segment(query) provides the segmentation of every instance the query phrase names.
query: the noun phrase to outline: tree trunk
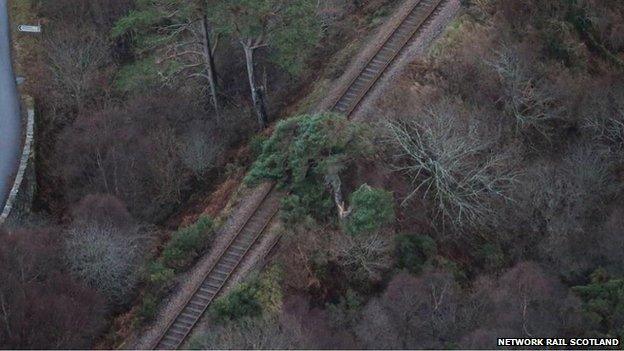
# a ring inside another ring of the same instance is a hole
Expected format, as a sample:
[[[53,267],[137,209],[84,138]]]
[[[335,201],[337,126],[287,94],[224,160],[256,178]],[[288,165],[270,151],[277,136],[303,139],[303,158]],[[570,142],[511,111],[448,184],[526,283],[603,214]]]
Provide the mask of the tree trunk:
[[[210,41],[208,23],[207,17],[208,16],[204,15],[203,20],[204,52],[204,56],[207,66],[207,73],[211,94],[212,102],[216,112],[219,113],[219,110],[217,94],[216,71],[214,61],[213,53]]]
[[[351,209],[347,208],[344,201],[342,194],[341,185],[341,181],[338,175],[331,174],[326,176],[325,177],[325,183],[329,186],[330,190],[333,194],[334,199],[338,212],[340,220],[347,218],[351,213]]]
[[[266,128],[268,124],[268,119],[265,106],[262,97],[262,93],[260,89],[256,86],[254,70],[254,56],[255,47],[251,45],[241,41],[245,54],[247,70],[250,88],[251,89],[252,99],[257,116],[260,127],[262,129]]]

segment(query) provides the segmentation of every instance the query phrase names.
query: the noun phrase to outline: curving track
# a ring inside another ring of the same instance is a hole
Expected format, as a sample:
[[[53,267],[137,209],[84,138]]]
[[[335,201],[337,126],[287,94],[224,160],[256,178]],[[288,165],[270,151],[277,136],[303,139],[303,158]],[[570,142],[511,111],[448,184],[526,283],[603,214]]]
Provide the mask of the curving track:
[[[211,269],[207,273],[204,279],[174,318],[152,346],[153,349],[176,349],[181,346],[210,304],[225,285],[228,279],[234,272],[252,247],[257,241],[279,209],[279,205],[282,195],[272,188],[265,193],[264,198],[254,212],[250,215]],[[331,110],[348,116],[352,114],[387,69],[424,24],[436,14],[436,10],[440,9],[445,0],[420,0],[406,13],[399,25],[388,35],[356,77],[349,83],[332,106]]]

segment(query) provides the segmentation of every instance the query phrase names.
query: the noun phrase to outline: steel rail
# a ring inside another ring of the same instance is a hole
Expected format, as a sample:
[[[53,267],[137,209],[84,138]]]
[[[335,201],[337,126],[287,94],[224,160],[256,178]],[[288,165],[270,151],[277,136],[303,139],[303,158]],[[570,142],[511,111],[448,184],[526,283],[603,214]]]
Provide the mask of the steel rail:
[[[332,105],[330,110],[343,113],[349,118],[364,98],[406,46],[422,27],[430,19],[445,0],[418,0],[401,19],[399,25],[390,32],[376,49],[373,54],[359,72],[340,93],[338,98]],[[260,210],[274,192],[274,182],[258,204],[247,217],[236,233],[230,240],[218,257],[203,276],[201,281],[177,311],[175,317],[171,319],[164,330],[152,344],[150,349],[176,349],[183,343],[213,301],[243,261],[246,256],[258,240],[278,211],[280,206],[271,209],[267,218],[248,244],[231,269],[226,273],[224,278],[209,299],[199,298],[206,301],[198,312],[198,317],[191,322],[184,322],[191,325],[186,327],[184,332],[175,332],[178,336],[174,338],[165,339],[170,331],[193,300],[228,253],[232,253],[231,249]],[[389,57],[382,62],[361,88],[354,89],[355,85],[367,72],[385,49],[390,51]],[[341,112],[337,107],[343,101],[347,101],[347,109]],[[272,243],[267,253],[271,252],[278,243],[279,238]],[[356,94],[351,96],[350,102],[347,95],[351,90],[356,90]],[[394,47],[390,47],[391,42],[396,38],[399,44]],[[407,25],[411,27],[405,27],[406,23],[415,18],[416,22]],[[407,28],[407,32],[402,34],[398,32]],[[161,347],[168,343],[171,347]]]
[[[342,113],[348,117],[354,112],[368,93],[384,74],[387,69],[401,53],[406,46],[419,31],[434,15],[436,10],[440,9],[445,0],[420,0],[415,3],[401,20],[399,25],[394,28],[385,38],[381,45],[378,46],[373,55],[371,55],[359,71],[351,80],[347,86],[343,89],[336,100],[331,106],[330,111]],[[391,54],[387,59],[379,60],[383,55],[383,50],[387,50]],[[397,47],[391,47],[391,43],[395,39],[399,40]],[[339,105],[344,102],[346,103],[346,110],[340,110]],[[359,82],[364,81],[364,85],[358,89],[355,85]],[[367,72],[367,70],[374,73],[368,78],[364,78]],[[417,19],[416,23],[409,24],[408,21],[413,18]],[[403,30],[409,28],[407,33],[399,34],[399,31]],[[376,58],[378,61],[378,67],[374,68]],[[357,92],[349,98],[348,94],[351,92]],[[405,27],[406,24],[411,27]]]
[[[274,210],[272,209],[267,220],[262,225],[253,237],[252,241],[248,244],[244,251],[233,267],[227,274],[223,281],[208,301],[204,305],[199,316],[192,324],[185,333],[181,334],[173,348],[164,347],[160,347],[171,328],[179,319],[181,315],[186,308],[197,295],[200,290],[222,260],[228,253],[231,253],[230,249],[243,232],[248,225],[273,193],[275,184],[273,183],[254,210],[247,216],[244,223],[238,229],[218,257],[202,277],[201,282],[197,285],[181,307],[176,312],[175,317],[171,319],[167,326],[151,346],[150,349],[176,349],[183,343],[214,299],[226,284],[231,275],[235,272],[247,254],[271,221],[277,212],[279,206]]]

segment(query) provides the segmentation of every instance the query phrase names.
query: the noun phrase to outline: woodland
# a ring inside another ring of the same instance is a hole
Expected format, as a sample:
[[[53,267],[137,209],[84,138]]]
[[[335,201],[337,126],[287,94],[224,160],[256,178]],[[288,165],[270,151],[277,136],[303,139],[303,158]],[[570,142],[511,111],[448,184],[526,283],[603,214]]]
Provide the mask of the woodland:
[[[500,337],[624,337],[624,2],[609,0],[462,0],[462,10],[424,56],[416,58],[363,118],[355,120],[311,108],[321,101],[380,24],[402,3],[397,0],[14,0],[13,10],[34,12],[47,29],[38,40],[29,41],[24,48],[35,61],[26,70],[26,90],[37,102],[37,192],[32,215],[20,226],[0,229],[0,348],[21,349],[115,348],[153,323],[167,298],[181,283],[180,277],[213,247],[225,214],[220,213],[239,188],[248,190],[267,180],[286,191],[278,218],[281,242],[266,266],[214,302],[207,313],[211,327],[194,330],[186,347],[197,349],[493,349]]]

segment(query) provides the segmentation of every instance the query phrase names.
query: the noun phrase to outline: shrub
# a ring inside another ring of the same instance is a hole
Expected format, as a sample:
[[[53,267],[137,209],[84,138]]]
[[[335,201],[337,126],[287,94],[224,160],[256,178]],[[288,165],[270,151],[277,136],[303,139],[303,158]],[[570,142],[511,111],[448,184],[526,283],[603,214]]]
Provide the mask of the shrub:
[[[198,177],[217,167],[219,155],[223,154],[224,145],[223,141],[210,134],[209,128],[214,128],[212,124],[197,123],[190,128],[185,134],[180,143],[179,150],[179,155],[184,165]]]
[[[158,260],[149,263],[147,269],[147,281],[150,285],[152,287],[157,290],[160,290],[169,286],[172,282],[175,274],[174,270],[165,266],[162,261]]]
[[[130,301],[135,286],[139,277],[139,268],[142,262],[143,256],[142,248],[140,244],[143,238],[139,232],[138,227],[129,225],[122,227],[110,224],[101,224],[77,220],[68,231],[65,240],[65,257],[72,273],[90,286],[96,289],[114,305],[122,305]]]
[[[260,350],[303,349],[314,348],[307,345],[307,337],[301,324],[299,316],[293,316],[286,314],[275,316],[249,318],[212,325],[189,339],[188,348],[192,350],[204,350],[208,349],[223,350],[247,350],[256,349]]]
[[[216,319],[221,321],[230,320],[239,320],[246,317],[256,317],[266,313],[276,312],[281,304],[281,293],[279,281],[280,272],[275,269],[271,269],[261,276],[240,285],[227,295],[217,299],[211,308],[211,315]]]
[[[265,135],[261,134],[253,135],[249,143],[249,147],[251,154],[254,159],[260,156],[262,152],[264,143],[268,139]]]
[[[113,304],[122,305],[128,302],[132,297],[133,290],[139,278],[139,268],[143,262],[144,252],[141,243],[145,238],[142,234],[140,228],[132,218],[121,201],[110,195],[89,195],[82,199],[72,210],[73,220],[64,237],[65,259],[73,275],[97,290]]]
[[[156,315],[158,308],[158,304],[159,300],[158,296],[149,292],[144,295],[140,306],[137,313],[135,323],[140,323],[150,321],[154,319]]]
[[[405,269],[414,274],[419,274],[422,270],[423,266],[430,262],[430,260],[437,254],[437,246],[435,241],[430,237],[426,235],[415,235],[405,234],[397,237],[396,242],[396,248],[397,264],[398,268]]]
[[[163,250],[163,261],[166,266],[179,270],[191,262],[197,257],[209,246],[214,234],[213,230],[214,224],[211,218],[203,216],[193,225],[177,231],[172,237]]]
[[[358,190],[351,194],[350,201],[352,211],[348,218],[346,225],[347,232],[352,235],[375,232],[384,226],[394,222],[395,218],[394,203],[392,194],[386,190],[372,188],[367,185],[362,185]]]
[[[246,283],[241,285],[225,297],[217,300],[212,307],[212,313],[215,318],[219,320],[240,319],[244,317],[254,317],[259,316],[262,312],[262,307],[256,296],[257,292],[257,287],[253,284]]]
[[[331,325],[336,328],[351,329],[355,326],[361,317],[361,311],[363,303],[362,297],[349,288],[344,296],[341,296],[338,302],[334,304],[328,304],[327,309],[329,313],[329,320]]]

